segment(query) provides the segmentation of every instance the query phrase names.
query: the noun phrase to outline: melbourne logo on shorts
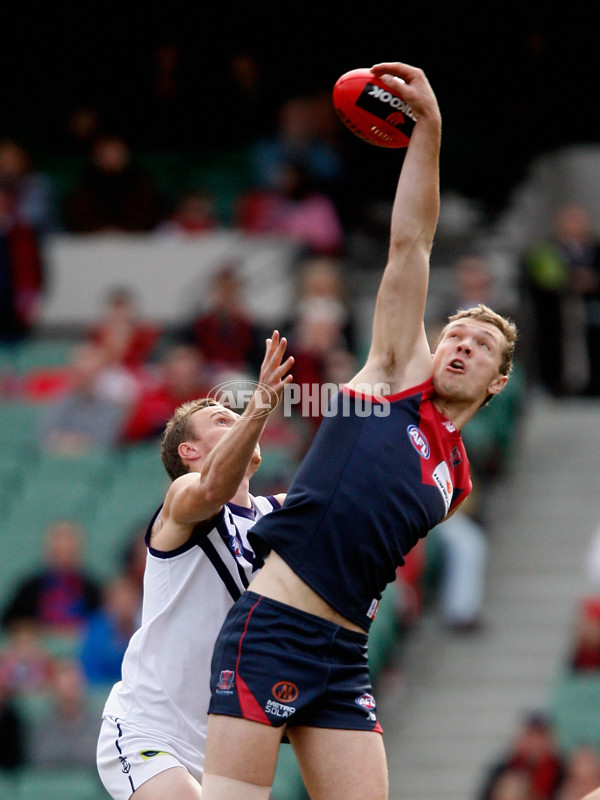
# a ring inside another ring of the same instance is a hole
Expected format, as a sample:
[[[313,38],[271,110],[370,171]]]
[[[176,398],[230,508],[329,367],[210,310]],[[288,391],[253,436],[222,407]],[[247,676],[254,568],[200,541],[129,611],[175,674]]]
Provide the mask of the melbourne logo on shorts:
[[[428,459],[430,455],[430,448],[426,437],[418,427],[414,425],[409,425],[407,429],[407,433],[411,442],[416,450],[423,459]]]
[[[220,673],[219,682],[217,683],[217,687],[216,692],[219,694],[233,694],[234,678],[234,671],[230,670],[222,670]]]
[[[445,461],[441,461],[435,468],[432,474],[433,479],[441,494],[444,502],[446,513],[449,511],[452,500],[453,486],[448,466]]]
[[[291,703],[298,697],[299,691],[297,687],[294,683],[287,681],[281,681],[272,686],[272,694],[275,699],[283,703]]]

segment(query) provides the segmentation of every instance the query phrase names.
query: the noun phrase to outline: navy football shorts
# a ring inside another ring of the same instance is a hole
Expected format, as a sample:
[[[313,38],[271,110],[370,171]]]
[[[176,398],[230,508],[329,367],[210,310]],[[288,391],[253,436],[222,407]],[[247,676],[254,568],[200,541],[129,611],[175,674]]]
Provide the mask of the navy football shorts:
[[[247,590],[231,609],[223,625],[214,650],[212,664],[210,713],[244,718],[273,726],[306,726],[383,732],[377,718],[367,662],[367,635],[347,629],[329,621]]]

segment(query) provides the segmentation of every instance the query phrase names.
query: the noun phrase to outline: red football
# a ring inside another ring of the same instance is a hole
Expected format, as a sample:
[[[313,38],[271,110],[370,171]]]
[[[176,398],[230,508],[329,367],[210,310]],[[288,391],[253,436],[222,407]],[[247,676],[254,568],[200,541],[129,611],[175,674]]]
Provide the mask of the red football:
[[[389,87],[368,69],[362,68],[346,72],[336,82],[333,89],[333,104],[342,121],[351,132],[368,143],[385,148],[407,148],[416,119],[410,106],[397,94],[391,91]]]

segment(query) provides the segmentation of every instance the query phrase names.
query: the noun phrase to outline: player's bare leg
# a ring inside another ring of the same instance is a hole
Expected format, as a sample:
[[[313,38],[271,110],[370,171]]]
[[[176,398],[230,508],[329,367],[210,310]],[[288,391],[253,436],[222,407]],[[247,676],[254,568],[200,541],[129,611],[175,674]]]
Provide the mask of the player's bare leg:
[[[288,728],[287,734],[296,754],[306,788],[312,800],[388,800],[388,778],[387,763],[382,734],[374,732],[304,727]]]
[[[284,728],[278,728],[243,719],[218,715],[209,715],[208,732],[202,800],[268,800],[275,773],[279,746]]]
[[[200,785],[184,767],[173,767],[159,773],[140,786],[133,794],[131,800],[199,800],[202,796],[202,790]]]

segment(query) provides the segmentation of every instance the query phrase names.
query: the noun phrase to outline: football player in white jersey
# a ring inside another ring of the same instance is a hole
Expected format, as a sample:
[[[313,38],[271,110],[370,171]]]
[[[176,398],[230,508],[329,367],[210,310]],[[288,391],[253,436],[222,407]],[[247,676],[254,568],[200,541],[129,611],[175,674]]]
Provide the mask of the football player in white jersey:
[[[267,498],[250,495],[249,480],[260,464],[259,440],[270,412],[278,403],[285,387],[291,380],[292,356],[284,360],[286,341],[276,330],[268,340],[257,389],[241,417],[210,398],[181,405],[167,425],[160,455],[172,481],[163,503],[149,524],[146,540],[148,551],[144,581],[144,596],[141,627],[133,636],[123,660],[122,679],[113,687],[104,710],[97,755],[98,773],[114,800],[198,800],[201,794],[209,689],[210,663],[214,642],[228,609],[245,589],[257,567],[246,533],[258,518],[283,503],[284,495]]]

